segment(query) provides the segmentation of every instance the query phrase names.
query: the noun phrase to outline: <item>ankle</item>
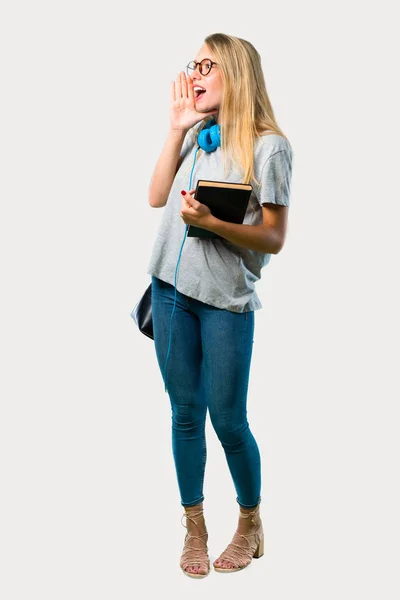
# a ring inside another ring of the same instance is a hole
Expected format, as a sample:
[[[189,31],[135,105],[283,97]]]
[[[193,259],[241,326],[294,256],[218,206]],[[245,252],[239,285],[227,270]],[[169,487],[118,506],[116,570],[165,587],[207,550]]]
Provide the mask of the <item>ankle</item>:
[[[203,507],[202,503],[195,506],[185,507],[186,525],[187,531],[192,535],[201,535],[207,533],[204,516]]]
[[[203,502],[200,503],[195,505],[185,506],[184,507],[185,512],[198,512],[202,510],[203,510]]]
[[[258,530],[261,524],[261,520],[259,510],[259,506],[252,509],[246,509],[240,506],[238,524],[238,529],[239,533],[254,532]]]

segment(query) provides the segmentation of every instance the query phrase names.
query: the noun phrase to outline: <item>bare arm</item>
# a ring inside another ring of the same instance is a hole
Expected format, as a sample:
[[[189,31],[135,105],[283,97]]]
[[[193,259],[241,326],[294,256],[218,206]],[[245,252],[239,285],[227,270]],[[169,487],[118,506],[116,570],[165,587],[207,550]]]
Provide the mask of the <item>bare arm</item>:
[[[180,154],[186,133],[197,123],[201,121],[206,117],[218,113],[217,109],[207,112],[196,112],[193,91],[193,80],[182,71],[177,75],[176,82],[172,81],[170,98],[171,102],[170,112],[171,118],[170,128],[166,142],[154,170],[150,184],[148,200],[151,207],[163,207],[167,202],[174,178],[181,164]]]
[[[261,253],[265,253],[278,254],[283,247],[285,239],[287,226],[289,207],[270,203],[266,206],[262,205],[263,220],[263,224],[259,225],[237,224],[220,220],[211,215],[208,222],[210,224],[205,228],[220,235],[224,238],[233,243]]]
[[[180,154],[185,136],[186,131],[174,130],[170,129],[168,135],[166,142],[155,167],[151,180],[149,190],[149,195],[148,199],[150,206],[157,208],[165,206],[177,171],[182,161]]]

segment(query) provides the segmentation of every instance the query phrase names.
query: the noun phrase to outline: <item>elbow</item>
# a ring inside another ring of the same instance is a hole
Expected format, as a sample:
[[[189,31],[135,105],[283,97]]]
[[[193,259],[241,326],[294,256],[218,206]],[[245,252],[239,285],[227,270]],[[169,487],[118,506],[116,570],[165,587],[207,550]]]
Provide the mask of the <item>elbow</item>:
[[[165,192],[161,194],[157,194],[155,190],[153,190],[150,188],[148,192],[148,204],[153,208],[158,208],[163,207],[167,204],[168,196],[165,196]]]
[[[157,206],[157,205],[154,201],[150,194],[148,196],[148,203],[150,206],[151,207],[156,208]]]
[[[274,249],[273,255],[274,254],[279,254],[279,252],[283,249],[285,241],[283,237],[282,239],[278,240],[278,241]]]
[[[264,253],[269,254],[277,255],[280,252],[281,248],[275,247],[273,247],[269,246],[269,247],[265,249]]]
[[[148,202],[150,206],[150,207],[155,208],[159,208],[165,206],[166,202],[155,201],[150,197],[148,198]]]
[[[265,251],[267,253],[277,255],[282,250],[285,241],[284,238],[278,237],[277,238],[272,245],[270,240],[269,239],[269,243]]]

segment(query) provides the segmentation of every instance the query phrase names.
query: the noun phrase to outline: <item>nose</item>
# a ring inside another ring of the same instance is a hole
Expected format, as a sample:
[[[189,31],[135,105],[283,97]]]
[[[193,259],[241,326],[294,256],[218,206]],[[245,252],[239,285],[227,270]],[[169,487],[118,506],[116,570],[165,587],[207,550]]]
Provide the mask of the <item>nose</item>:
[[[193,70],[191,75],[192,77],[192,79],[195,74],[197,75],[197,73],[199,77],[201,77],[200,66],[200,64],[197,64],[195,69]]]

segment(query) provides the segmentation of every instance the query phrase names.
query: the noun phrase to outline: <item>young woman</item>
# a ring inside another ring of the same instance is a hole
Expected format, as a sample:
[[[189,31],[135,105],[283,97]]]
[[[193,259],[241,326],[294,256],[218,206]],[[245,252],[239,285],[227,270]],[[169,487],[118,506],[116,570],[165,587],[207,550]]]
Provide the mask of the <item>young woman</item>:
[[[255,284],[271,257],[282,249],[286,235],[292,166],[292,148],[277,124],[267,93],[259,54],[249,41],[220,33],[207,36],[195,60],[188,64],[187,73],[181,72],[171,87],[170,129],[167,140],[156,165],[149,189],[149,205],[165,208],[147,271],[152,277],[152,314],[156,355],[164,381],[167,382],[172,414],[172,449],[187,531],[180,566],[188,576],[205,577],[210,569],[207,545],[208,536],[203,513],[203,487],[206,459],[205,425],[207,409],[213,426],[224,450],[239,504],[238,526],[230,543],[213,565],[216,570],[224,572],[237,571],[247,566],[253,558],[262,556],[264,539],[259,509],[261,500],[261,466],[259,449],[249,427],[246,404],[254,333],[254,311],[263,307],[255,291]],[[243,224],[230,223],[214,218],[207,206],[193,198],[198,179],[217,181],[251,183],[253,188]],[[186,237],[188,224],[219,234],[221,238]],[[200,131],[209,128],[208,144],[199,146]]]

